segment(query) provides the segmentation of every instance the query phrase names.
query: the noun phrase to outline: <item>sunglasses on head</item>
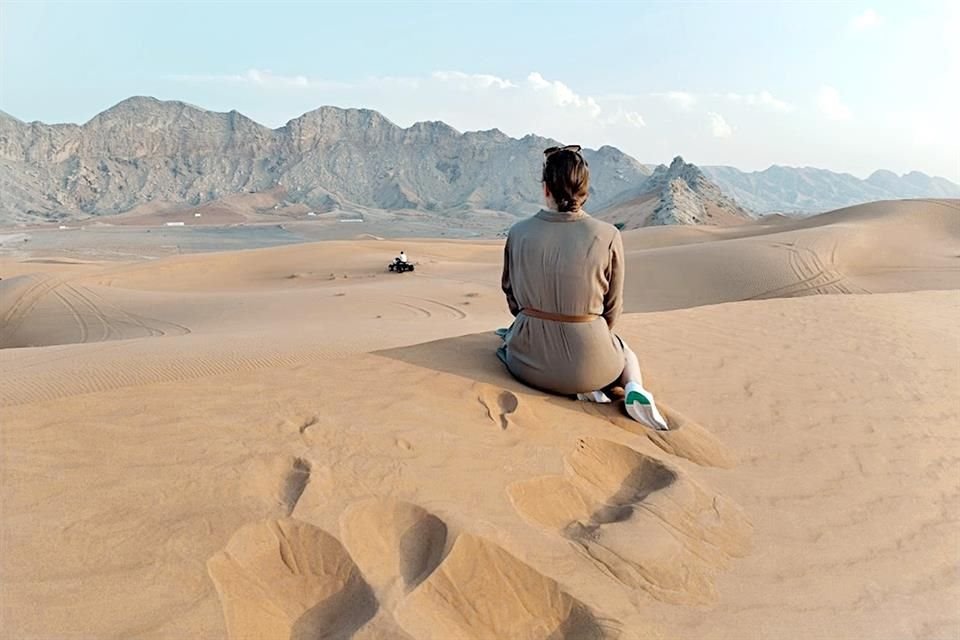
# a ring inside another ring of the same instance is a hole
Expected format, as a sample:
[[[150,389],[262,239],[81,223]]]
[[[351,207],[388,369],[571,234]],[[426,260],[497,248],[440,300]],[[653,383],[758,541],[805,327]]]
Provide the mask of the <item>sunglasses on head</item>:
[[[567,145],[565,146],[556,146],[548,148],[544,150],[544,169],[546,166],[547,160],[553,155],[559,152],[568,151],[575,153],[581,160],[586,167],[588,164],[581,154],[582,147],[579,145]]]
[[[571,151],[577,154],[580,154],[582,147],[579,145],[568,145],[564,146],[556,146],[545,149],[543,153],[544,153],[545,158],[549,157],[554,154],[561,151]]]

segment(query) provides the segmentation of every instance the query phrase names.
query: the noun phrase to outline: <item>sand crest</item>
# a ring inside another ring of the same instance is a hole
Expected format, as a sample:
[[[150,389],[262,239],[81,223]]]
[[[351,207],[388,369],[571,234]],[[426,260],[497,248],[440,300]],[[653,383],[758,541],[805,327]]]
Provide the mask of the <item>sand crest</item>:
[[[630,420],[619,406],[582,403],[541,393],[511,379],[493,353],[500,340],[492,331],[510,322],[498,283],[503,241],[404,240],[403,247],[418,264],[415,274],[388,274],[393,242],[370,239],[121,261],[46,251],[4,253],[0,264],[0,636],[15,638],[352,638],[358,640],[460,638],[776,639],[806,637],[942,640],[960,635],[960,584],[956,572],[960,467],[960,202],[933,200],[873,203],[803,220],[763,220],[725,229],[663,228],[627,232],[627,311],[616,329],[639,354],[645,378],[674,430],[657,434]]]

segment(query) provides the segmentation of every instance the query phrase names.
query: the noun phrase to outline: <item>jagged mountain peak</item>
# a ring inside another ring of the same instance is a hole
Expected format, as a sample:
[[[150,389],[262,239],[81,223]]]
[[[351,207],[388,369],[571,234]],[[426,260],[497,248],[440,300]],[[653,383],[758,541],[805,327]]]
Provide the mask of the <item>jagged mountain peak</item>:
[[[867,179],[867,181],[894,179],[898,178],[897,174],[892,171],[884,169],[880,169],[873,172]]]
[[[182,101],[163,100],[150,96],[133,96],[119,102],[96,115],[88,122],[112,118],[121,118],[128,119],[132,117],[145,116],[164,112],[173,115],[179,114],[185,111],[191,111],[196,113],[213,115],[217,113]]]
[[[676,156],[670,165],[658,165],[646,182],[616,198],[617,203],[597,215],[616,224],[627,230],[647,226],[681,224],[706,224],[721,225],[738,224],[753,218],[752,214],[723,193],[696,165],[687,162],[680,156]]]
[[[118,214],[146,201],[171,202],[171,206],[203,203],[233,194],[263,192],[282,186],[287,202],[322,208],[334,202],[346,208],[414,208],[432,211],[452,211],[463,207],[504,211],[522,215],[540,208],[543,196],[538,181],[542,149],[557,143],[532,134],[517,141],[498,130],[463,133],[440,121],[425,121],[403,129],[375,110],[321,106],[275,129],[266,128],[236,111],[225,113],[204,110],[185,103],[138,96],[119,102],[84,125],[20,127],[12,120],[0,122],[0,184],[23,184],[17,195],[0,201],[0,219],[21,221],[74,216]],[[633,159],[610,148],[597,156],[605,159],[592,166],[591,208],[602,208],[618,192],[645,179],[647,171]]]
[[[426,130],[447,133],[454,135],[460,135],[460,132],[453,127],[442,121],[437,120],[435,121],[419,121],[410,126],[409,129],[414,130]]]
[[[610,145],[603,145],[596,150],[595,154],[599,156],[615,158],[621,158],[627,156],[627,155],[619,149]]]
[[[691,188],[695,190],[699,189],[699,185],[711,184],[699,167],[686,161],[680,156],[676,156],[669,166],[661,164],[654,171],[644,187],[646,191],[665,188],[672,180],[681,179]]]
[[[289,121],[286,126],[298,122],[329,123],[374,126],[379,126],[399,129],[401,128],[376,110],[361,108],[343,108],[329,105],[325,105],[309,111]]]
[[[468,131],[463,134],[467,138],[496,143],[506,142],[513,139],[498,128],[493,128],[493,129],[474,131]]]
[[[443,140],[455,140],[463,134],[451,126],[441,121],[423,121],[415,123],[405,130],[406,137],[408,140],[420,142],[437,142]]]

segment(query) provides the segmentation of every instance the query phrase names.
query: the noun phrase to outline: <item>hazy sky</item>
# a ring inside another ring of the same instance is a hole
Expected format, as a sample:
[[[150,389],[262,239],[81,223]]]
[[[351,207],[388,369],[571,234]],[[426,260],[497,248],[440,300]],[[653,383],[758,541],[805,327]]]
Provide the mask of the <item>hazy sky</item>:
[[[613,144],[644,162],[667,162],[677,153],[698,164],[727,164],[754,171],[775,164],[824,167],[864,177],[879,167],[902,173],[914,169],[960,181],[960,2],[676,2],[416,3],[62,2],[0,0],[0,108],[25,121],[82,122],[127,96],[142,95],[181,100],[218,111],[235,109],[274,128],[319,105],[370,107],[405,127],[419,120],[443,120],[461,130],[498,128],[515,137],[532,132],[587,146]]]

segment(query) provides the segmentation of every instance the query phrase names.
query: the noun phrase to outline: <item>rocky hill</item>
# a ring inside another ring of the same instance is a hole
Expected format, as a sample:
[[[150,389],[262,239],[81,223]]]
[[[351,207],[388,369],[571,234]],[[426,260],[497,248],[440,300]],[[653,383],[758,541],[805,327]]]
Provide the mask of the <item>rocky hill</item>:
[[[686,162],[678,155],[669,166],[659,165],[644,183],[614,198],[615,204],[598,212],[597,216],[628,229],[657,225],[688,224],[730,225],[739,224],[752,219],[752,215],[729,197],[696,166]]]
[[[877,200],[926,197],[953,198],[960,197],[960,186],[944,178],[932,177],[916,171],[900,176],[885,170],[876,171],[864,181],[852,175],[808,167],[798,168],[775,165],[763,171],[747,173],[728,166],[704,166],[704,173],[737,201],[757,212],[816,213]]]
[[[145,203],[198,205],[234,194],[282,191],[285,200],[319,210],[358,207],[448,212],[460,209],[489,209],[523,214],[539,207],[542,201],[538,177],[543,149],[557,142],[532,135],[516,140],[497,130],[461,133],[441,122],[424,122],[402,129],[375,111],[321,107],[272,130],[236,112],[216,113],[182,103],[135,96],[120,103],[80,126],[25,123],[0,111],[0,222],[25,222],[122,213]],[[583,152],[592,169],[591,208],[604,207],[619,193],[646,180],[650,170],[612,146]]]
[[[407,209],[456,216],[466,211],[497,211],[520,216],[538,209],[542,201],[538,176],[543,149],[558,142],[533,135],[516,140],[495,129],[462,133],[441,122],[422,122],[403,129],[373,110],[324,107],[309,112],[274,130],[233,111],[219,114],[183,103],[136,96],[113,106],[82,125],[26,123],[0,111],[0,223],[40,222],[123,213],[137,207],[154,211],[216,202],[246,194],[268,194],[275,200],[252,198],[257,206],[270,210],[277,202],[319,212],[368,209]],[[588,209],[631,224],[730,223],[742,219],[745,207],[757,212],[810,213],[874,200],[925,197],[960,197],[960,185],[914,171],[903,176],[879,170],[866,180],[820,169],[774,166],[762,172],[745,173],[731,167],[696,167],[682,162],[651,169],[614,147],[583,151],[592,169],[592,188]]]

